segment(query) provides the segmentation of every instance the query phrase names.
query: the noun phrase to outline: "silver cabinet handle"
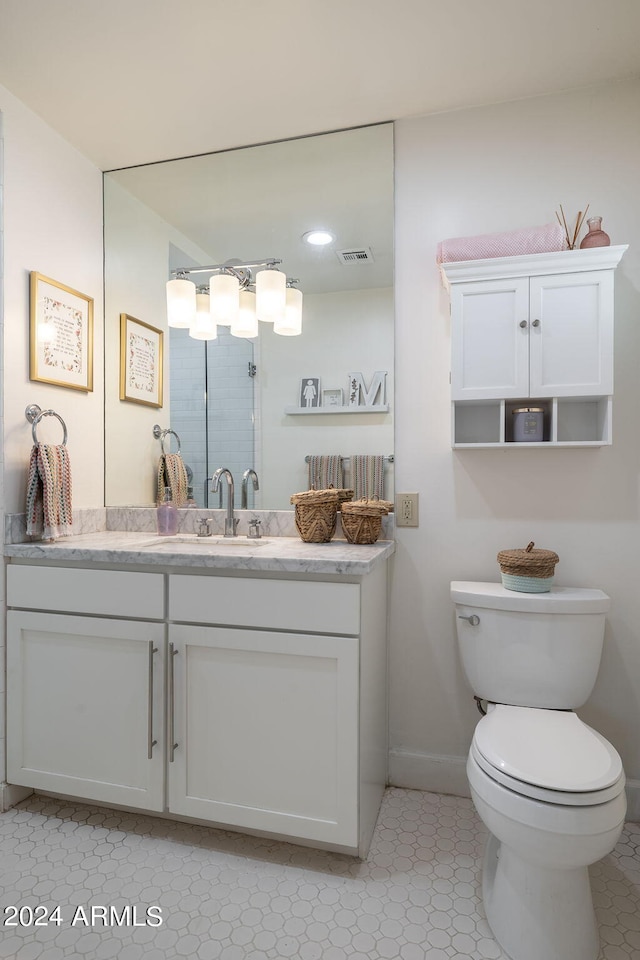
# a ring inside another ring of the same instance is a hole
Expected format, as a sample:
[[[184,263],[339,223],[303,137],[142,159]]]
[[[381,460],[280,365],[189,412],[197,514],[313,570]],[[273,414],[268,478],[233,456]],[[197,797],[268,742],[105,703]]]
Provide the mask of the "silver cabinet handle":
[[[538,319],[534,319],[532,322],[532,326],[536,328],[540,326],[540,320]]]
[[[467,616],[461,615],[457,618],[469,621],[470,625],[475,626],[479,625],[480,621],[480,617],[474,614]]]
[[[174,658],[178,652],[175,648],[174,644],[170,641],[169,646],[169,660],[168,664],[169,674],[169,715],[168,719],[169,747],[169,762],[174,762],[174,753],[179,744],[175,742],[175,719],[174,714],[175,710],[174,695]]]
[[[526,320],[521,320],[519,324],[520,327],[522,328],[526,328],[528,324]]]
[[[148,751],[147,758],[152,760],[152,751],[154,746],[157,745],[157,740],[153,739],[153,688],[154,656],[158,648],[154,646],[153,641],[149,641],[148,644]]]

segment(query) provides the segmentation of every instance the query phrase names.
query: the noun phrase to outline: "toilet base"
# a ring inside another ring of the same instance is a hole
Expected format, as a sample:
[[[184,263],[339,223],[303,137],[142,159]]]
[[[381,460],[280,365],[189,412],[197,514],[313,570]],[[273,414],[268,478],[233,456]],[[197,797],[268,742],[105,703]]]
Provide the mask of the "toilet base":
[[[525,862],[511,849],[490,834],[486,845],[483,872],[483,900],[488,923],[497,941],[513,960],[596,960],[599,954],[599,939],[587,867],[567,870],[548,869]]]

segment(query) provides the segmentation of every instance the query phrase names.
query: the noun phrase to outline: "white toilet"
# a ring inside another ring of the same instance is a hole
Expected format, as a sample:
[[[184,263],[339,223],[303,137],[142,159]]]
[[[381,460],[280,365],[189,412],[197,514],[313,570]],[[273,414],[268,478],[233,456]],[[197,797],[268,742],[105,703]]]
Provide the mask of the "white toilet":
[[[609,742],[579,719],[573,711],[589,698],[599,669],[609,597],[600,590],[553,587],[550,593],[528,594],[506,590],[501,584],[457,581],[451,584],[462,665],[476,698],[487,703],[487,712],[476,726],[467,763],[467,772],[475,807],[489,831],[483,870],[483,898],[486,915],[496,940],[513,960],[597,960],[599,943],[587,867],[612,851],[620,835],[626,811],[625,780],[620,756]]]

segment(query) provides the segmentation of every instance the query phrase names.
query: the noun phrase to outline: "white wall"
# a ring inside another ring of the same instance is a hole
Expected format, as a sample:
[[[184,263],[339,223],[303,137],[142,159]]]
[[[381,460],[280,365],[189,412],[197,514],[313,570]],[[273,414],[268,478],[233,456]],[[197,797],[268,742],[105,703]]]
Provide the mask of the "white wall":
[[[102,415],[103,405],[102,318],[102,173],[1,86],[0,103],[4,128],[4,405],[5,511],[24,512],[28,458],[32,444],[31,426],[23,414],[28,403],[38,403],[42,409],[52,408],[62,416],[68,427],[68,448],[73,471],[73,508],[98,507],[104,504]],[[29,271],[37,271],[94,298],[94,346],[93,391],[88,393],[29,381]],[[58,423],[51,417],[38,432],[39,439],[58,443],[62,435]]]
[[[393,783],[456,791],[465,789],[463,762],[478,715],[458,663],[449,585],[451,579],[500,579],[495,557],[499,549],[526,545],[529,540],[559,553],[558,584],[602,587],[612,598],[602,666],[596,689],[581,714],[619,748],[629,777],[640,779],[640,602],[638,557],[640,496],[640,191],[640,83],[635,81],[549,97],[397,122],[396,129],[396,490],[420,490],[420,528],[398,531],[393,573],[391,619],[391,768]],[[631,244],[616,274],[616,331],[613,447],[582,449],[452,451],[450,447],[449,336],[448,306],[435,262],[437,241],[449,237],[520,228],[552,221],[559,202],[572,218],[588,202],[615,243]]]

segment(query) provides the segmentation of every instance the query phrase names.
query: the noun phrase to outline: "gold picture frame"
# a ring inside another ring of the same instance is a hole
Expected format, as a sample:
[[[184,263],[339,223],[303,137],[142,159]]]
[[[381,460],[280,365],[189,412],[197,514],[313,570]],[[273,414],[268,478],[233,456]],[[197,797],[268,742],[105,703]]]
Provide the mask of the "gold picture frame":
[[[32,270],[30,274],[30,361],[29,378],[33,380],[86,392],[93,391],[93,317],[94,299],[68,286]]]
[[[125,313],[120,313],[120,400],[132,402],[158,408],[163,407],[163,331]]]

